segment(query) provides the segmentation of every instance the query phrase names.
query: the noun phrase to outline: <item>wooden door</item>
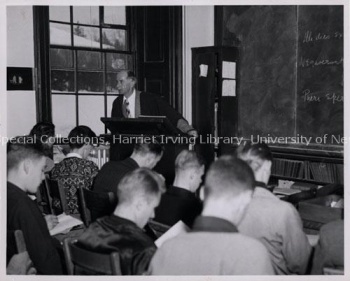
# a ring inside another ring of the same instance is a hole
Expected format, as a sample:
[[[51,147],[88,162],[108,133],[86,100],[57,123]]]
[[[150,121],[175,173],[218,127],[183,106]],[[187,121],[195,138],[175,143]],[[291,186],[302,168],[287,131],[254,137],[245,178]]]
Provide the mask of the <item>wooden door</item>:
[[[158,94],[168,101],[175,109],[181,112],[182,108],[182,20],[182,7],[160,6],[148,6],[144,7],[135,7],[136,37],[136,70],[138,78],[138,89]]]

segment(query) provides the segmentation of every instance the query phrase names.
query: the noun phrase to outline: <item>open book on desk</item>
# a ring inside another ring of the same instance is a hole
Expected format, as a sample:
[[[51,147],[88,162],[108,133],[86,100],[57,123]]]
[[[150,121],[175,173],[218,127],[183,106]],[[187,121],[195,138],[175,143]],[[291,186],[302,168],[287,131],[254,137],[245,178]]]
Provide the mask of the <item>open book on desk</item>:
[[[53,236],[62,233],[66,233],[70,231],[73,227],[83,224],[84,223],[80,220],[64,213],[57,216],[58,220],[58,224],[52,229],[50,231],[50,235]]]
[[[287,196],[292,195],[298,193],[302,192],[301,191],[301,190],[291,188],[287,188],[275,187],[273,190],[273,192],[276,196],[276,194],[281,195],[285,195]]]
[[[155,245],[159,248],[164,242],[180,234],[188,232],[190,229],[187,225],[180,220],[161,236],[155,241]]]

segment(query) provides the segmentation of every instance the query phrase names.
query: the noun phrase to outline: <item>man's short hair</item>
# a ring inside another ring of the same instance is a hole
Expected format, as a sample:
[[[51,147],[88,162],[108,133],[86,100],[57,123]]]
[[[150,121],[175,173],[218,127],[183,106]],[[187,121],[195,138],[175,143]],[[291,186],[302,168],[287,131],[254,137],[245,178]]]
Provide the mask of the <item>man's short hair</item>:
[[[23,161],[27,159],[36,160],[40,159],[40,158],[45,156],[41,143],[37,142],[32,143],[32,139],[28,139],[28,137],[17,137],[7,143],[7,170],[9,171],[15,168]]]
[[[164,149],[164,146],[156,142],[153,142],[149,143],[136,143],[133,150],[135,154],[138,154],[143,156],[150,153],[157,155],[155,156],[159,156],[163,153]]]
[[[136,83],[137,83],[137,78],[134,72],[130,70],[126,70],[127,75],[127,79],[128,78],[132,80]]]
[[[192,168],[197,168],[197,169],[201,168],[204,164],[204,160],[203,159],[198,153],[194,151],[190,151],[185,149],[186,150],[181,151],[176,158],[175,163],[175,169],[176,171],[185,170]]]
[[[226,155],[221,157],[216,161],[212,163],[206,175],[205,180],[205,185],[204,190],[206,199],[212,197],[235,197],[244,192],[247,191],[253,190],[255,181],[253,172],[249,165],[242,160],[231,156]]]
[[[78,149],[87,144],[87,145],[91,144],[92,145],[97,145],[97,138],[95,133],[87,126],[82,125],[76,127],[69,133],[68,137],[69,141],[69,145],[71,149]]]
[[[265,161],[263,160],[271,161],[272,163],[273,157],[271,151],[267,144],[263,142],[253,143],[249,141],[248,141],[244,144],[239,146],[236,150],[235,155],[239,158],[243,160],[251,166],[252,162],[259,159]]]
[[[50,137],[54,137],[55,135],[55,125],[49,122],[39,122],[32,128],[29,134],[30,136],[34,136],[35,138],[40,139],[43,141],[45,141]]]
[[[118,199],[118,204],[129,203],[133,202],[137,198],[144,196],[147,201],[149,202],[154,198],[161,195],[161,193],[165,192],[165,181],[163,177],[156,172],[151,170],[147,168],[139,168],[126,174],[122,179],[118,185],[117,193]]]

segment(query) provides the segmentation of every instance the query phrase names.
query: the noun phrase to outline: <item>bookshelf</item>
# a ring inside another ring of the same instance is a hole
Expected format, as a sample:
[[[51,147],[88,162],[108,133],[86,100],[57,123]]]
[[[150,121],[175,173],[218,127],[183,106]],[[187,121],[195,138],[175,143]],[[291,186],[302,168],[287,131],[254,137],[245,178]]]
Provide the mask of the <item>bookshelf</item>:
[[[344,184],[344,174],[343,151],[338,147],[334,147],[334,149],[327,149],[319,147],[318,148],[303,148],[293,147],[295,148],[287,147],[289,148],[275,147],[271,146],[274,159],[271,174],[272,180],[284,179],[286,180],[299,181],[318,184],[318,185],[335,184]]]

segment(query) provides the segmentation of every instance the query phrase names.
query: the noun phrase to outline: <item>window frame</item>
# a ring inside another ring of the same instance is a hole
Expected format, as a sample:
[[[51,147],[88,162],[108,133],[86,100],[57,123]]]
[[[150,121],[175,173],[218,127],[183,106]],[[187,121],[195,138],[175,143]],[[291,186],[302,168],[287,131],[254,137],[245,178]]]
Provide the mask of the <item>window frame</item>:
[[[131,7],[125,6],[126,16],[126,25],[104,23],[104,6],[95,6],[99,8],[99,25],[85,24],[77,24],[73,22],[73,6],[69,6],[70,18],[70,23],[57,20],[50,20],[49,15],[49,6],[33,6],[35,58],[35,70],[37,83],[36,87],[37,117],[38,120],[52,122],[52,95],[64,95],[75,96],[75,124],[79,125],[79,96],[96,96],[103,97],[104,103],[104,116],[109,116],[107,110],[108,106],[107,99],[111,96],[117,97],[119,94],[112,92],[107,92],[107,75],[111,73],[116,73],[118,70],[107,69],[106,57],[108,53],[127,55],[131,55],[131,69],[135,71],[136,65],[135,39],[133,34],[134,18]],[[68,70],[68,68],[56,67],[52,67],[50,61],[50,53],[51,49],[66,49],[72,51],[73,68],[71,68],[74,73],[74,92],[56,92],[51,89],[51,72],[54,70]],[[77,26],[93,27],[99,29],[100,39],[100,44],[99,48],[82,47],[73,45],[73,29]],[[78,91],[78,84],[77,75],[82,72],[101,72],[103,77],[103,91],[98,93],[94,92],[83,93]],[[102,36],[103,29],[124,30],[127,32],[127,50],[103,49]],[[54,44],[50,45],[50,23],[66,24],[70,26],[72,46],[66,46]],[[101,60],[101,67],[99,70],[95,69],[89,69],[85,70],[78,67],[77,62],[78,51],[82,51],[99,52]],[[103,133],[107,133],[106,126]]]

